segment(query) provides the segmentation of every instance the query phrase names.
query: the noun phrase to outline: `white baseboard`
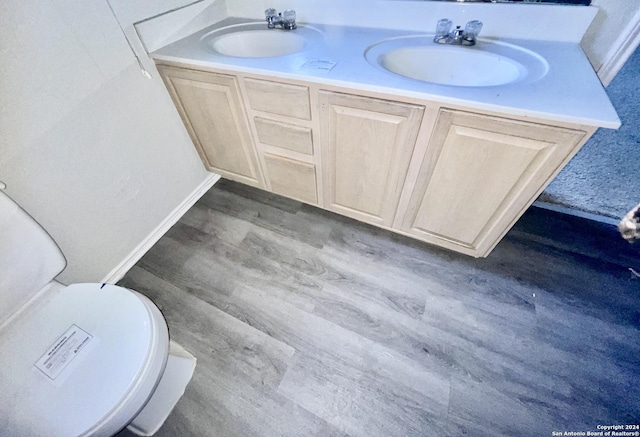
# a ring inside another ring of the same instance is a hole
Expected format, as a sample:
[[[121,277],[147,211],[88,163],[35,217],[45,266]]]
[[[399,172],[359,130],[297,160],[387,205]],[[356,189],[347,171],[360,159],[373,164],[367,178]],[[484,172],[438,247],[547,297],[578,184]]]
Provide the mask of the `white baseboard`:
[[[192,206],[220,179],[220,175],[214,174],[210,174],[195,190],[172,211],[155,229],[102,280],[103,283],[114,284],[122,278],[142,257]]]
[[[620,33],[620,35],[612,45],[603,62],[602,66],[598,69],[597,73],[603,85],[608,86],[613,79],[636,49],[640,44],[640,10],[638,10],[625,28]]]

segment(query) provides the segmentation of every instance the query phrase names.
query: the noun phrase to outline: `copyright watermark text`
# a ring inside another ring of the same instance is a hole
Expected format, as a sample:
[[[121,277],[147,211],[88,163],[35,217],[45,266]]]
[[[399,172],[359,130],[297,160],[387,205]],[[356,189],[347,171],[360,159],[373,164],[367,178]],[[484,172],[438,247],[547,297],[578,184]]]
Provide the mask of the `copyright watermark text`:
[[[598,436],[607,437],[640,437],[640,424],[618,424],[614,425],[597,425],[594,430],[576,431],[577,430],[552,431],[552,437],[588,437],[592,436],[594,437]]]

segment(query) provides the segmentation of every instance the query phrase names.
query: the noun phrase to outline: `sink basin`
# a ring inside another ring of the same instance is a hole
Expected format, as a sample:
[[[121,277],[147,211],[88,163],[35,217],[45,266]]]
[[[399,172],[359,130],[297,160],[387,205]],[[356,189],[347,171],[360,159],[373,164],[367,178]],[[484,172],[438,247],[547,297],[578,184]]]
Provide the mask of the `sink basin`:
[[[322,35],[320,31],[308,26],[299,25],[297,29],[287,31],[279,29],[267,29],[266,23],[245,23],[225,27],[205,34],[201,39],[206,48],[220,55],[247,58],[262,58],[284,56],[302,51],[312,46]]]
[[[430,37],[408,37],[386,40],[369,47],[365,53],[366,59],[375,67],[408,78],[420,81],[443,85],[463,87],[485,87],[506,85],[524,81],[531,82],[541,78],[548,72],[548,64],[542,57],[527,49],[509,43],[479,41],[475,46],[467,47],[435,44]]]

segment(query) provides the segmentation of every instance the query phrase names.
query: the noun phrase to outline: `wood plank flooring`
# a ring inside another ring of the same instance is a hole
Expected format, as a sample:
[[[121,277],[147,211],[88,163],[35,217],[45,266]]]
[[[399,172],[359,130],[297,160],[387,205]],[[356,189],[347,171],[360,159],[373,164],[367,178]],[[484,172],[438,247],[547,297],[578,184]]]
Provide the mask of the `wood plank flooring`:
[[[610,257],[606,249],[620,244],[612,233],[604,243],[594,235],[581,236],[561,218],[558,226],[539,210],[528,213],[487,259],[476,260],[449,252],[262,191],[221,180],[174,226],[119,283],[147,295],[161,308],[169,324],[171,337],[197,356],[198,363],[192,382],[158,436],[551,436],[553,431],[596,431],[596,426],[640,422],[640,281],[627,267],[640,268],[638,249],[625,247]]]

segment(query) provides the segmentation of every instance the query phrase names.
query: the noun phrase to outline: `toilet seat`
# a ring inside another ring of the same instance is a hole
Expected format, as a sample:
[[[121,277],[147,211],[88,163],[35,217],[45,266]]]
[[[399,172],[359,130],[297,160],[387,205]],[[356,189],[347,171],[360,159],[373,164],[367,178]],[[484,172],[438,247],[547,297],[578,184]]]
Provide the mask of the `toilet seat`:
[[[100,284],[76,284],[45,292],[0,332],[0,422],[8,435],[46,435],[50,436],[111,435],[126,425],[145,404],[164,371],[168,352],[168,334],[166,323],[157,307],[145,297],[135,292],[117,286]]]

